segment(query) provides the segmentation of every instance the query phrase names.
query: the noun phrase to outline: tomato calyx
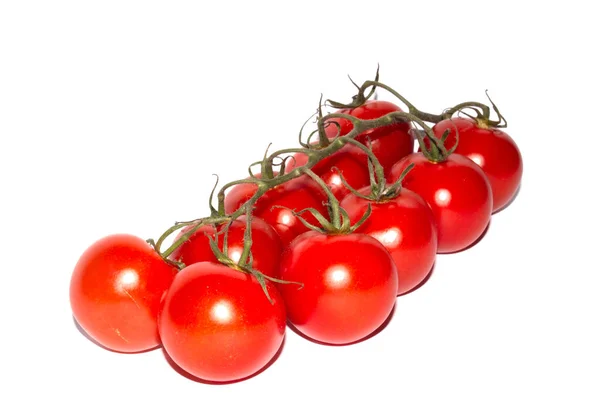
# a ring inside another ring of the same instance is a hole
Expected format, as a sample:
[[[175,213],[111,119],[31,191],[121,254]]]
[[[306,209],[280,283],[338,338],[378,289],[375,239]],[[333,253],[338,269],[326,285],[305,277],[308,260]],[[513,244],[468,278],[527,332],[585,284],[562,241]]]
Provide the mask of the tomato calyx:
[[[244,261],[240,255],[240,260],[236,261],[227,256],[227,233],[225,232],[222,251],[218,245],[218,235],[214,238],[209,236],[209,241],[211,249],[217,258],[217,261],[225,266],[240,272],[249,274],[255,277],[255,278],[260,285],[264,293],[271,304],[274,303],[269,293],[266,285],[266,281],[269,281],[281,284],[295,284],[301,287],[304,285],[301,282],[287,281],[265,274],[253,268],[253,257],[251,252],[248,253],[248,256]],[[245,239],[245,248],[247,242]]]
[[[503,115],[500,112],[497,106],[492,100],[488,93],[488,90],[486,90],[485,93],[488,99],[492,105],[494,111],[498,117],[498,121],[492,121],[489,117],[481,119],[476,119],[478,125],[483,128],[487,125],[485,129],[489,129],[490,127],[495,128],[507,128],[507,122]]]
[[[455,142],[453,146],[448,150],[445,146],[446,140],[452,132],[447,128],[439,139],[430,127],[424,127],[420,130],[412,130],[418,140],[421,151],[429,161],[436,163],[443,162],[457,149],[459,142],[459,131],[458,127],[454,126]],[[498,117],[498,121],[490,119],[490,110],[488,106],[480,103],[472,102],[462,103],[446,111],[443,115],[444,119],[448,119],[454,125],[454,123],[451,118],[454,113],[458,113],[474,121],[479,128],[490,130],[496,128],[506,127],[507,123],[505,119],[494,102],[491,99],[486,89],[486,95],[491,104],[494,111]],[[469,114],[464,110],[469,110],[474,111],[476,115]],[[427,142],[423,139],[427,137]]]
[[[458,129],[455,126],[454,131],[456,140],[453,146],[449,149],[446,149],[445,142],[451,133],[451,129],[446,129],[440,138],[437,137],[429,126],[423,123],[421,127],[424,128],[415,134],[418,141],[420,149],[423,154],[430,162],[437,163],[444,162],[457,148],[459,141]],[[427,142],[423,139],[426,137],[428,139]]]
[[[385,186],[383,191],[375,192],[377,191],[372,191],[371,199],[378,202],[391,200],[399,196],[401,192],[402,188],[402,183],[407,174],[415,167],[414,163],[411,163],[405,168],[397,180],[392,184],[388,186]]]
[[[472,105],[463,107],[455,111],[460,115],[473,120],[479,128],[489,130],[496,128],[507,128],[507,122],[497,106],[493,101],[486,90],[485,92],[486,96],[492,105],[492,107],[497,116],[498,120],[491,120],[489,107],[472,106]],[[472,115],[463,111],[468,110],[474,111],[477,115]],[[448,120],[451,118],[453,114],[446,114]]]
[[[385,202],[394,199],[400,195],[402,188],[402,182],[405,177],[414,167],[414,163],[410,163],[403,171],[396,181],[392,185],[387,185],[385,181],[381,185],[373,175],[371,177],[371,185],[370,183],[368,194],[362,193],[349,185],[342,179],[344,183],[351,193],[356,196],[363,199],[376,202]]]
[[[377,158],[372,151],[370,141],[368,141],[368,147],[354,139],[346,139],[347,142],[359,148],[367,154],[367,159],[370,182],[370,190],[368,194],[361,193],[357,188],[352,187],[346,180],[340,170],[336,167],[331,168],[337,172],[343,184],[351,193],[360,198],[371,201],[380,202],[390,200],[398,196],[402,188],[402,182],[404,178],[414,166],[414,164],[408,165],[397,180],[392,185],[387,185],[383,169]]]
[[[298,218],[302,224],[312,231],[318,232],[322,234],[350,234],[357,230],[369,217],[371,213],[371,207],[369,204],[366,211],[363,215],[355,224],[351,224],[350,218],[347,212],[343,208],[339,208],[339,223],[334,223],[320,213],[320,212],[313,208],[308,208],[298,211],[293,210],[286,207],[278,206],[273,206],[279,208],[284,208],[291,212],[294,216]],[[319,225],[311,224],[301,215],[307,213],[307,212],[314,216],[319,223]],[[331,207],[329,205],[328,207],[331,220],[332,212]]]
[[[252,221],[251,204],[246,204],[246,228],[244,232],[243,250],[239,257],[239,259],[235,260],[228,256],[228,231],[234,220],[228,221],[220,231],[216,225],[214,236],[207,234],[210,247],[218,262],[239,272],[251,274],[257,280],[268,300],[273,304],[273,300],[269,293],[266,284],[266,280],[282,284],[296,284],[302,287],[302,283],[282,280],[272,276],[263,273],[253,267],[252,242]],[[219,237],[223,234],[222,248],[219,247]]]
[[[339,202],[331,190],[323,180],[323,179],[309,169],[304,169],[303,173],[307,175],[311,178],[320,186],[327,196],[328,200],[324,205],[326,206],[329,214],[327,218],[314,208],[306,208],[299,211],[294,210],[281,206],[273,206],[276,208],[283,208],[289,211],[305,226],[309,229],[324,234],[348,234],[353,232],[361,226],[367,219],[372,211],[369,206],[364,215],[355,224],[351,224],[350,218],[347,212],[340,206]],[[317,221],[318,225],[308,222],[302,215],[309,212]],[[345,183],[345,180],[340,172],[340,176]]]

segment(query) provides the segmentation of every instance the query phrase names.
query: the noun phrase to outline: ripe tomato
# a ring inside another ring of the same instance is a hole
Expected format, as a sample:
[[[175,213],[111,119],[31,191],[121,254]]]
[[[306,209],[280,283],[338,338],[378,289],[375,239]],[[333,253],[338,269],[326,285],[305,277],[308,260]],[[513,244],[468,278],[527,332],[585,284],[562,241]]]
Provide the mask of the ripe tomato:
[[[280,279],[299,282],[304,285],[300,288],[292,284],[278,285],[285,303],[289,321],[302,333],[317,341],[333,344],[348,344],[364,338],[373,332],[386,320],[395,303],[398,281],[396,269],[389,253],[376,239],[364,234],[327,235],[312,231],[296,238],[284,253],[281,265]]]
[[[370,183],[370,181],[366,154],[352,145],[348,144],[341,149],[330,156],[320,161],[312,168],[313,172],[322,178],[327,184],[336,198],[340,200],[350,192],[343,183],[339,172],[331,168],[337,167],[343,177],[352,188],[360,188]],[[307,154],[302,153],[298,153],[294,155],[294,160],[288,160],[286,167],[286,173],[297,167],[305,165],[308,160]]]
[[[353,224],[357,222],[365,213],[369,204],[371,205],[371,215],[355,232],[364,233],[376,238],[390,253],[397,269],[398,281],[398,295],[409,292],[425,279],[433,267],[437,250],[437,234],[433,214],[426,202],[417,194],[403,187],[397,197],[378,201],[370,201],[351,194],[344,198],[341,205],[348,213]],[[371,191],[370,186],[360,190],[361,194],[368,195]]]
[[[282,251],[282,246],[279,236],[269,224],[257,217],[252,217],[252,246],[253,268],[268,276],[275,277],[277,273]],[[205,225],[200,228],[185,242],[172,253],[169,258],[182,262],[187,266],[201,261],[208,261],[217,262],[217,258],[211,250],[208,235],[214,238],[215,230],[212,225]],[[228,257],[238,263],[244,247],[244,234],[246,230],[246,216],[244,215],[231,223],[228,232]],[[219,236],[219,248],[223,251],[223,241],[224,233]],[[181,230],[178,238],[191,228],[187,227]]]
[[[455,153],[467,156],[482,168],[490,183],[493,195],[493,213],[506,206],[515,195],[519,187],[523,171],[523,164],[521,154],[514,140],[502,130],[495,128],[480,127],[476,121],[464,118],[454,118],[450,120],[445,120],[435,125],[433,129],[436,136],[441,137],[447,128],[452,133],[448,136],[446,147],[451,148],[455,143],[456,137],[453,133],[458,129],[459,141]]]
[[[86,333],[100,344],[109,349],[121,352],[137,352],[154,348],[160,344],[157,327],[157,318],[161,298],[169,287],[177,272],[176,268],[166,263],[154,249],[143,240],[131,235],[120,234],[105,237],[92,244],[83,254],[78,261],[73,272],[70,284],[70,301],[74,317]]]
[[[405,156],[413,152],[414,142],[410,132],[410,125],[404,121],[398,124],[365,131],[355,138],[366,146],[368,142],[366,138],[370,138],[373,153],[374,153],[387,174],[393,165],[393,164]],[[364,120],[375,119],[383,116],[395,111],[402,111],[400,107],[390,102],[378,100],[369,100],[362,106],[352,109],[345,109],[337,110],[336,113],[342,113],[351,115]],[[338,119],[334,118],[329,120],[331,122],[337,122],[339,125],[339,134],[344,135],[348,134],[354,125],[346,119]],[[338,126],[332,123],[326,126],[326,132],[329,137],[334,137],[338,132]]]
[[[311,178],[304,176],[289,181],[266,192],[255,204],[254,215],[261,218],[272,226],[279,235],[284,248],[298,235],[309,230],[292,212],[284,208],[272,207],[276,205],[285,207],[297,211],[307,208],[313,208],[327,216],[327,208],[323,204],[326,198],[321,188]],[[234,212],[254,194],[257,189],[256,185],[243,183],[234,186],[225,198],[225,212],[229,214]],[[314,224],[318,222],[308,212],[302,216],[308,221]]]
[[[257,372],[267,364],[277,352],[283,341],[285,330],[286,318],[284,305],[280,295],[271,282],[265,283],[273,304],[269,302],[256,278],[248,274],[211,262],[199,262],[184,268],[176,277],[165,298],[159,319],[159,329],[164,348],[175,363],[189,373],[203,380],[221,382],[243,379]]]
[[[420,195],[429,205],[433,212],[438,234],[438,253],[448,253],[461,250],[475,242],[484,231],[489,223],[492,209],[492,195],[490,185],[483,171],[471,160],[459,154],[452,154],[444,161],[437,163],[431,162],[421,153],[414,153],[399,161],[392,169],[389,180],[394,182],[409,164],[414,163],[414,167],[403,181],[403,187],[413,191]]]

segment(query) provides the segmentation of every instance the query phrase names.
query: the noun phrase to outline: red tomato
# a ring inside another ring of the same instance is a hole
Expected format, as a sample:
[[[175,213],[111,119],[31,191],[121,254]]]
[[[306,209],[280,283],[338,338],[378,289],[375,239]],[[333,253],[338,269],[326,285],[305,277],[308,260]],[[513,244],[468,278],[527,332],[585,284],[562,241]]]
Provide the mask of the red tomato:
[[[523,171],[523,164],[520,152],[515,142],[508,134],[497,128],[485,128],[479,127],[476,121],[464,118],[454,118],[450,120],[445,120],[435,125],[433,129],[436,136],[441,137],[447,128],[451,132],[446,143],[446,148],[450,148],[457,142],[454,133],[458,129],[459,143],[455,151],[456,154],[461,154],[468,157],[481,167],[490,182],[493,195],[493,213],[506,206],[515,195],[519,187]]]
[[[370,138],[373,152],[383,167],[387,174],[393,165],[393,164],[405,156],[412,153],[414,145],[413,138],[409,132],[410,126],[407,122],[402,122],[397,124],[366,131],[357,136],[356,139],[367,146],[367,138]],[[402,111],[400,107],[390,102],[378,100],[369,100],[362,106],[352,109],[343,109],[335,111],[337,113],[345,113],[364,120],[376,119],[395,111]],[[337,119],[335,118],[328,121],[336,122],[340,125],[339,129],[340,135],[346,135],[351,131],[353,124],[349,121],[345,119]],[[327,136],[334,137],[338,132],[338,126],[332,123],[326,126]]]
[[[406,293],[418,286],[427,276],[431,270],[436,257],[437,247],[436,228],[432,211],[424,200],[417,194],[403,187],[398,197],[376,201],[371,201],[349,194],[341,203],[341,207],[347,211],[353,224],[357,222],[365,213],[369,204],[371,205],[371,216],[357,229],[356,233],[365,233],[375,238],[384,245],[391,255],[397,268],[398,282],[398,295]],[[367,196],[370,192],[370,186],[359,191]]]
[[[282,251],[282,246],[279,236],[269,224],[257,217],[252,217],[252,244],[253,268],[268,276],[275,277],[277,273]],[[172,253],[169,258],[182,262],[187,266],[201,261],[208,261],[217,262],[217,258],[211,250],[208,235],[214,238],[215,230],[212,225],[205,225],[200,228],[185,242]],[[234,262],[238,262],[244,248],[244,235],[246,228],[246,218],[244,214],[231,224],[228,231],[228,255]],[[224,233],[219,236],[219,248],[223,251],[223,243]],[[187,227],[181,230],[178,238],[191,228]]]
[[[304,283],[300,289],[294,284],[278,285],[285,303],[289,321],[302,333],[317,341],[333,344],[348,344],[364,338],[377,329],[388,317],[395,303],[398,282],[396,270],[392,259],[387,250],[375,239],[365,234],[327,235],[311,231],[300,236],[294,240],[284,254],[281,266],[280,279]]]
[[[257,372],[269,362],[277,352],[283,341],[286,323],[285,308],[280,295],[271,282],[265,282],[273,304],[270,303],[257,280],[250,275],[213,262],[199,262],[184,268],[176,277],[165,298],[159,321],[159,329],[164,348],[175,363],[189,373],[203,380],[221,382],[243,379]]]
[[[437,228],[438,246],[438,253],[448,253],[462,250],[476,241],[484,231],[489,223],[492,209],[492,195],[490,185],[483,171],[471,160],[459,154],[451,154],[446,161],[435,163],[430,161],[421,153],[414,153],[397,162],[392,169],[389,180],[394,182],[409,164],[414,163],[414,167],[403,181],[403,187],[413,191],[420,195],[429,205],[433,212]]]
[[[361,150],[349,144],[338,151],[317,163],[312,169],[315,173],[323,179],[331,190],[335,197],[340,200],[350,192],[342,182],[339,172],[331,169],[337,167],[343,177],[352,188],[360,188],[370,183],[370,181],[366,154]],[[302,153],[296,153],[293,160],[288,160],[286,167],[286,173],[297,167],[305,165],[308,160],[307,154]]]
[[[272,226],[280,236],[283,246],[286,247],[296,236],[309,230],[301,221],[288,210],[283,208],[273,208],[276,204],[297,211],[307,208],[314,208],[323,214],[327,216],[327,208],[323,204],[326,198],[321,188],[310,177],[300,177],[289,181],[266,192],[255,204],[254,215],[261,218]],[[225,212],[229,214],[233,213],[255,193],[257,189],[256,185],[243,183],[234,186],[225,198]],[[317,222],[308,212],[302,216],[311,223],[316,224]]]
[[[100,344],[109,349],[121,352],[138,352],[157,347],[160,343],[157,327],[157,319],[161,298],[169,287],[177,272],[176,268],[166,263],[154,249],[143,240],[131,235],[120,234],[105,237],[91,245],[83,254],[78,261],[73,272],[70,284],[70,301],[74,317],[86,333]]]

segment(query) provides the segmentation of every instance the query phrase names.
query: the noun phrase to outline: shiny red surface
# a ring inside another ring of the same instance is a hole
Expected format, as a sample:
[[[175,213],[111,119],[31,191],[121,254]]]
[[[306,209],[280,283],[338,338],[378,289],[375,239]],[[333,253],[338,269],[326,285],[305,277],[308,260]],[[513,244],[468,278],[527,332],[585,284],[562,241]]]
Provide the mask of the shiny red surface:
[[[459,137],[459,143],[455,153],[464,155],[472,160],[482,168],[490,183],[493,195],[493,212],[497,211],[506,206],[515,195],[519,187],[523,172],[523,164],[520,152],[515,142],[508,134],[497,128],[486,129],[479,127],[475,121],[464,118],[454,118],[450,120],[445,120],[435,125],[433,129],[436,136],[441,137],[447,128],[451,133],[447,140],[446,148],[450,148],[456,143],[456,136],[454,132],[458,129]]]
[[[403,187],[398,197],[378,202],[366,200],[352,194],[348,195],[340,204],[347,211],[353,224],[357,222],[366,213],[369,203],[371,207],[371,213],[367,220],[360,226],[356,232],[370,235],[380,241],[392,256],[397,270],[398,278],[398,296],[410,291],[422,282],[432,269],[436,257],[437,247],[437,237],[436,228],[432,211],[425,201],[417,194]],[[365,195],[370,192],[370,188],[364,188],[360,192]]]
[[[409,134],[410,124],[403,122],[398,124],[365,131],[355,138],[366,146],[369,138],[370,139],[373,152],[383,167],[386,174],[390,170],[394,163],[398,161],[403,157],[413,152],[413,146],[414,142],[412,136]],[[376,119],[395,111],[402,111],[400,107],[390,102],[378,100],[369,100],[363,105],[354,109],[345,109],[337,110],[334,112],[348,114],[364,120]],[[353,124],[345,119],[334,118],[328,121],[339,123],[339,131],[341,135],[346,135],[352,130]],[[338,132],[338,125],[331,123],[326,128],[327,136],[334,137]]]
[[[357,148],[349,144],[344,147],[330,156],[322,160],[311,169],[324,180],[336,198],[340,200],[350,192],[342,182],[341,175],[345,179],[350,186],[357,189],[369,184],[369,174],[366,154]],[[303,153],[298,153],[294,155],[294,160],[289,160],[286,166],[286,171],[290,171],[295,167],[301,166],[305,165],[308,159],[307,155]],[[332,170],[335,167],[340,171]]]
[[[372,333],[386,320],[394,305],[397,292],[397,273],[391,257],[385,248],[375,239],[370,236],[361,234],[337,235],[326,235],[315,232],[308,232],[295,239],[285,252],[281,265],[280,277],[285,280],[304,283],[300,289],[297,285],[278,285],[285,302],[289,321],[301,332],[312,339],[329,344],[346,344],[360,340]]]
[[[157,327],[157,317],[161,298],[174,279],[177,269],[166,263],[143,239],[130,235],[119,234],[105,237],[96,242],[85,251],[78,261],[73,272],[70,284],[70,301],[74,317],[85,332],[100,344],[112,350],[123,352],[138,352],[157,347],[160,343]]]
[[[209,381],[222,382],[243,379],[257,372],[265,366],[277,352],[283,341],[286,324],[285,308],[279,293],[270,282],[266,283],[268,291],[273,301],[272,305],[254,277],[219,264],[208,262],[200,262],[189,266],[179,272],[166,295],[159,319],[159,329],[164,348],[175,363],[183,369],[198,378]]]
[[[271,226],[257,216],[252,218],[252,244],[253,268],[269,276],[276,276],[278,269],[282,251],[282,245],[279,236]],[[187,265],[202,261],[208,261],[217,262],[217,259],[210,247],[209,239],[207,234],[214,238],[215,230],[212,225],[205,225],[200,228],[185,242],[170,255],[171,259],[180,261]],[[246,230],[246,216],[241,216],[229,226],[227,237],[228,249],[227,256],[237,263],[244,248],[244,234]],[[224,233],[219,235],[219,248],[223,251]],[[190,228],[183,228],[177,238],[184,234]],[[220,230],[225,227],[221,225]]]
[[[306,208],[314,208],[327,217],[327,210],[323,203],[326,198],[321,188],[310,177],[299,177],[269,190],[255,204],[254,214],[272,226],[279,235],[284,247],[298,235],[309,230],[300,220],[287,209],[275,207],[274,206],[283,206],[296,211],[300,211]],[[257,191],[256,185],[244,183],[233,187],[225,198],[225,212],[230,213],[235,211]],[[308,213],[301,215],[311,223],[316,224],[317,220]]]
[[[414,153],[397,163],[392,169],[389,180],[395,181],[409,164],[414,163],[414,167],[404,179],[403,186],[413,191],[422,197],[432,209],[438,233],[438,253],[447,253],[461,250],[475,242],[484,231],[489,223],[492,209],[492,192],[488,181],[484,173],[473,161],[459,154],[451,154],[446,161],[438,163],[429,162],[422,153]]]

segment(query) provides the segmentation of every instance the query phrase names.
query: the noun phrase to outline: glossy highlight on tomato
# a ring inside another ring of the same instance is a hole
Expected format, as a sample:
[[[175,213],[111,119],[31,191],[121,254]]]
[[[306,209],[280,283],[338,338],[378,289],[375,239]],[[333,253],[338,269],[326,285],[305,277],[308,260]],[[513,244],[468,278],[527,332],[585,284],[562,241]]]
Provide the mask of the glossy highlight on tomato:
[[[276,277],[283,248],[279,236],[272,227],[263,220],[257,217],[253,217],[251,222],[252,242],[253,268],[269,276]],[[187,266],[201,261],[208,261],[217,262],[217,258],[211,249],[208,234],[214,239],[216,231],[212,225],[203,225],[193,235],[173,252],[169,258],[182,262]],[[247,218],[243,215],[231,223],[227,232],[227,241],[228,247],[227,255],[233,262],[238,262],[243,252]],[[224,236],[222,232],[219,236],[219,248],[223,251]],[[181,230],[175,241],[190,229],[189,227]],[[224,229],[225,224],[220,226],[219,230]]]
[[[289,321],[301,332],[308,337],[317,341],[330,344],[348,344],[363,339],[376,330],[387,318],[394,307],[398,285],[397,272],[391,257],[383,245],[370,236],[362,234],[350,234],[328,235],[315,232],[307,232],[294,240],[285,252],[281,265],[280,278],[287,281],[300,282],[304,285],[300,288],[294,285],[278,285],[286,306]]]
[[[487,178],[479,166],[466,157],[458,154],[451,154],[444,162],[431,162],[421,153],[415,153],[404,158],[393,166],[389,179],[390,183],[395,181],[409,164],[414,163],[414,167],[403,181],[403,187],[420,195],[429,205],[432,210],[437,229],[438,245],[438,253],[450,253],[464,249],[476,241],[485,230],[490,220],[492,209],[492,192]]]
[[[387,174],[392,166],[403,157],[413,152],[414,142],[413,138],[410,133],[410,125],[404,121],[400,123],[388,126],[365,131],[356,136],[356,140],[366,145],[370,143],[373,152],[384,169]],[[348,114],[355,117],[366,120],[375,119],[396,111],[402,111],[402,109],[391,102],[379,100],[368,100],[365,104],[353,109],[341,109],[334,112],[339,113]],[[336,136],[339,132],[340,135],[346,135],[353,129],[353,124],[348,120],[341,118],[333,118],[328,120],[330,122],[326,127],[327,136],[331,138]]]
[[[92,244],[82,255],[75,266],[70,283],[70,301],[73,315],[80,326],[90,337],[106,348],[120,352],[139,352],[157,347],[160,343],[157,326],[157,319],[161,298],[169,287],[177,272],[176,268],[165,262],[151,246],[142,239],[131,235],[119,234],[105,237]]]
[[[323,203],[326,199],[325,195],[317,183],[307,176],[303,176],[289,181],[273,188],[266,192],[255,204],[254,214],[271,225],[280,236],[283,246],[286,247],[296,236],[309,230],[290,210],[300,211],[306,208],[313,208],[327,216],[327,210]],[[225,212],[229,214],[234,212],[257,192],[256,185],[244,183],[234,186],[225,198]],[[303,216],[308,222],[317,223],[316,219],[306,212]],[[275,207],[281,206],[286,208]]]
[[[520,151],[513,139],[506,133],[498,128],[481,126],[474,120],[463,118],[453,118],[449,120],[444,120],[433,127],[434,134],[440,138],[447,129],[451,132],[446,142],[446,147],[451,148],[456,142],[455,131],[459,133],[459,142],[454,153],[463,155],[469,158],[482,168],[490,183],[493,195],[493,212],[498,211],[506,206],[516,194],[520,184],[523,172],[523,163]]]
[[[370,204],[371,213],[367,220],[355,232],[367,234],[377,239],[389,252],[393,259],[397,270],[398,280],[398,295],[404,294],[414,289],[429,275],[435,261],[437,249],[437,233],[433,214],[429,206],[420,196],[404,187],[396,197],[377,201],[364,199],[350,193],[340,204],[348,213],[353,224],[360,220]],[[369,186],[358,191],[365,196],[372,192]]]
[[[347,184],[354,188],[359,188],[369,183],[369,176],[367,156],[363,151],[351,145],[347,144],[345,147],[319,162],[311,170],[323,179],[336,198],[340,200],[347,195],[350,191],[344,184],[342,178],[346,180]],[[297,167],[305,165],[309,158],[303,153],[295,153],[293,159],[288,160],[286,167],[286,173]]]
[[[286,315],[284,305],[280,295],[271,282],[266,282],[266,287],[274,304],[270,303],[255,277],[220,264],[209,262],[201,262],[190,265],[179,272],[165,297],[159,320],[160,335],[165,349],[173,361],[185,371],[200,379],[215,382],[227,382],[247,378],[265,367],[276,354],[284,339],[286,323]]]

